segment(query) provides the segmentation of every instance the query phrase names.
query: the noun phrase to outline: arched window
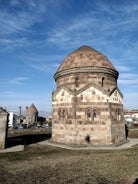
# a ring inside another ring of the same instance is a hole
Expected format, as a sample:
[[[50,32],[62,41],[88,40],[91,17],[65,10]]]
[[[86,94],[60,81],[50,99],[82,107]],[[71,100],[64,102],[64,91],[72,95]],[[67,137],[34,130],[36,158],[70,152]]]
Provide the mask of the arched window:
[[[104,85],[104,80],[105,78],[103,76],[102,81],[102,88]]]
[[[119,109],[116,109],[116,117],[117,121],[120,121],[121,119],[121,114]]]
[[[66,110],[61,108],[58,110],[58,113],[59,119],[65,119],[66,115]]]
[[[86,111],[86,117],[87,121],[91,121],[92,119],[92,109],[90,108],[89,107]]]
[[[95,119],[96,117],[97,119],[97,113],[98,115],[97,109],[88,108],[87,110],[86,108],[86,120],[89,121],[94,121]]]
[[[76,76],[75,79],[75,86],[78,87],[79,85],[79,76]]]
[[[93,111],[93,119],[97,117],[97,113],[95,108]]]

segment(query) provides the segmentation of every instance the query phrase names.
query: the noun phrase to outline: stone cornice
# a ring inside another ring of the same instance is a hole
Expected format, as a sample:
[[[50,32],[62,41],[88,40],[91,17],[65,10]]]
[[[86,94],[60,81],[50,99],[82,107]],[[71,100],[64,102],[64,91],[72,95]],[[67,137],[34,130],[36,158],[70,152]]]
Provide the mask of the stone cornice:
[[[53,97],[57,95],[62,89],[66,91],[71,95],[74,95],[74,91],[73,91],[70,89],[66,87],[61,87],[59,88],[54,91],[53,91],[52,95]]]
[[[109,96],[111,96],[116,89],[121,96],[123,99],[123,95],[118,87],[117,86],[110,92]]]
[[[82,88],[77,91],[76,90],[76,95],[78,95],[84,91],[90,88],[91,87],[93,87],[104,93],[105,95],[109,96],[109,92],[104,90],[103,88],[97,85],[92,82],[86,85]]]
[[[56,72],[54,76],[55,81],[59,78],[64,76],[67,75],[71,74],[84,73],[102,73],[109,74],[113,76],[117,79],[119,74],[118,73],[118,72],[112,69],[103,67],[94,67],[88,66],[90,67],[76,67],[68,69],[63,70],[59,72]]]

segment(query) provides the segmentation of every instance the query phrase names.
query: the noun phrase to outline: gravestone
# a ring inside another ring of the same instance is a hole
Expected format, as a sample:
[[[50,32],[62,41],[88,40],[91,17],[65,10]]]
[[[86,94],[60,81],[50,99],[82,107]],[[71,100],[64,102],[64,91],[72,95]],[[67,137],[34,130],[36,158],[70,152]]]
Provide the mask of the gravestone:
[[[5,144],[7,135],[8,121],[8,112],[7,111],[0,107],[0,149],[4,149],[5,148]]]

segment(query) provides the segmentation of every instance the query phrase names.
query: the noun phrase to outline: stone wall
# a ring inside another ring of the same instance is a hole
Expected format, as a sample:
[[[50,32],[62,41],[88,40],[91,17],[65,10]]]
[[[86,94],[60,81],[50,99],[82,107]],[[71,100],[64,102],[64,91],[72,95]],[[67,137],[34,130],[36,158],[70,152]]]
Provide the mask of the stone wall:
[[[95,145],[100,145],[118,144],[125,141],[125,135],[123,117],[123,105],[120,101],[121,97],[116,89],[111,96],[97,89],[92,86],[87,87],[89,88],[82,90],[78,95],[78,92],[69,91],[66,89],[62,89],[53,94],[53,120],[52,137],[53,141],[71,144],[87,144],[89,143]]]
[[[54,76],[55,81],[57,86],[56,90],[52,94],[52,137],[53,141],[71,144],[96,144],[101,145],[119,144],[125,140],[125,135],[123,117],[123,96],[117,86],[117,81],[119,73],[117,71],[108,59],[102,54],[91,48],[87,46],[83,46],[78,49],[66,57],[58,69]]]
[[[96,72],[90,73],[87,72],[86,74],[85,72],[82,74],[78,73],[77,75],[76,73],[71,75],[70,74],[64,75],[61,77],[59,77],[56,81],[58,89],[59,88],[63,87],[64,86],[68,87],[68,88],[73,90],[74,88],[79,89],[80,89],[93,81],[93,83],[94,83],[102,87],[107,91],[111,91],[114,87],[115,85],[116,87],[116,82],[115,78],[111,74],[97,73]]]
[[[8,112],[2,108],[0,108],[0,149],[4,149],[5,147],[5,143],[7,134],[8,122]]]

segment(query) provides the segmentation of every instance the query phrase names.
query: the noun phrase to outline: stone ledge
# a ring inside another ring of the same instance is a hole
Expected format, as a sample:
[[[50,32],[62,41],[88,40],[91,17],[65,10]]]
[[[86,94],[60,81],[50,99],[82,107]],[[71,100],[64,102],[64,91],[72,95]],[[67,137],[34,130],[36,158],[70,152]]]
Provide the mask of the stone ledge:
[[[8,148],[0,150],[0,153],[4,153],[15,152],[23,151],[24,149],[24,145],[19,145],[15,146]]]
[[[43,141],[36,144],[43,145],[47,145],[51,146],[58,147],[66,149],[75,150],[91,150],[89,149],[93,150],[95,149],[99,150],[97,149],[102,150],[110,150],[125,149],[129,148],[138,144],[138,139],[129,139],[124,143],[117,145],[112,145],[114,144],[108,145],[92,145],[88,144],[84,145],[71,145],[60,143],[55,142],[50,139],[51,140]]]

